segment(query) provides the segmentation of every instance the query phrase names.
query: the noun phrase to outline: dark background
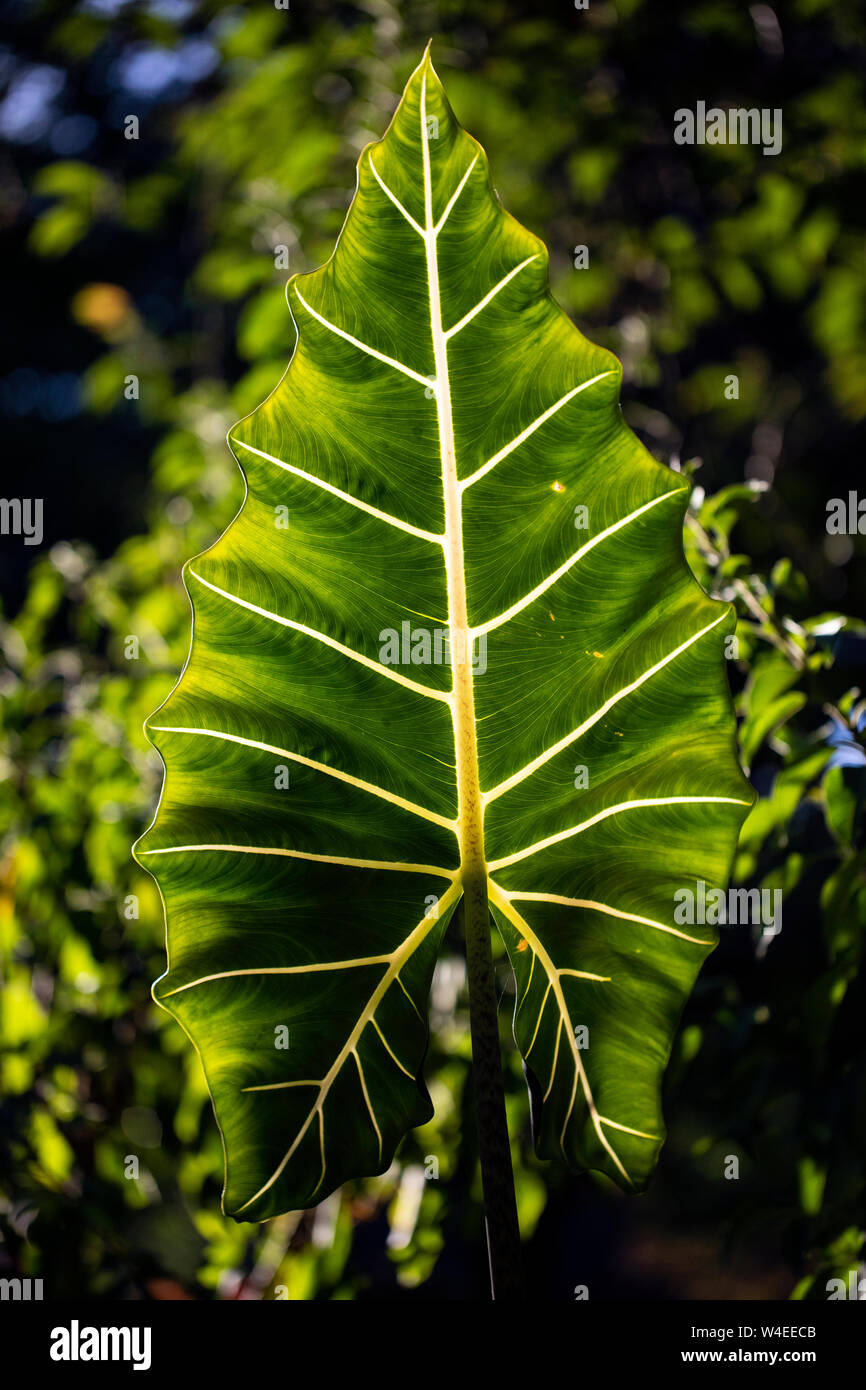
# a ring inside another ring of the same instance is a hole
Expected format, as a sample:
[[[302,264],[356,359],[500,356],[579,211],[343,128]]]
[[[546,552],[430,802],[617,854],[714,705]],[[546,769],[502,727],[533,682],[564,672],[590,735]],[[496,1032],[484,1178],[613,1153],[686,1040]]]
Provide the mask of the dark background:
[[[829,1272],[856,1267],[864,1239],[864,1184],[862,720],[853,692],[863,677],[864,537],[827,535],[827,501],[862,485],[866,404],[866,121],[863,6],[850,0],[747,5],[734,0],[504,3],[300,3],[101,0],[17,3],[0,3],[0,272],[5,328],[0,350],[5,490],[45,499],[43,546],[2,537],[3,711],[9,774],[3,794],[3,1166],[0,1172],[0,1271],[43,1273],[56,1297],[263,1297],[283,1282],[294,1298],[484,1297],[485,1275],[459,942],[453,940],[434,1009],[430,1065],[438,1119],[412,1137],[386,1177],[356,1184],[315,1213],[295,1213],[260,1230],[221,1218],[219,1141],[191,1048],[149,1000],[149,983],[162,969],[162,917],[153,887],[128,856],[155,803],[160,774],[139,730],[172,685],[186,655],[189,619],[179,568],[227,525],[243,495],[224,432],[276,384],[294,343],[273,247],[288,245],[291,271],[310,269],[328,257],[352,192],[359,149],[381,134],[427,39],[459,120],[484,143],[504,206],[549,244],[554,293],[584,332],[623,359],[625,416],[658,458],[695,476],[691,561],[707,588],[736,600],[743,619],[741,660],[731,666],[747,766],[765,802],[744,833],[736,881],[786,887],[786,932],[770,947],[733,928],[704,970],[672,1059],[666,1096],[671,1136],[650,1194],[628,1202],[598,1178],[571,1179],[532,1158],[524,1087],[502,1004],[517,1178],[533,1291],[564,1299],[581,1283],[597,1298],[824,1297]],[[674,145],[674,111],[706,105],[782,108],[784,148]],[[436,1153],[443,1173],[411,1215],[418,1165]],[[827,613],[850,615],[832,642],[819,634]],[[741,1178],[722,1178],[727,1154],[740,1156]],[[123,1177],[128,1154],[139,1155],[143,1177]],[[574,246],[589,246],[589,269],[574,269]],[[140,637],[141,660],[125,659],[127,635]],[[140,378],[139,399],[123,399],[128,374]],[[724,399],[728,374],[739,376],[739,400]],[[139,139],[123,138],[128,115],[139,118]]]

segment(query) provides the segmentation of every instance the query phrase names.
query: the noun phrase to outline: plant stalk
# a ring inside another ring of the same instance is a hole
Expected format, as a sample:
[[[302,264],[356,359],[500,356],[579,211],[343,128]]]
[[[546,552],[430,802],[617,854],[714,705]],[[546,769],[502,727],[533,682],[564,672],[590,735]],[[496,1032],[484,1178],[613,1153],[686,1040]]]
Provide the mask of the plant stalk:
[[[483,824],[483,802],[479,778],[472,667],[472,634],[468,621],[463,544],[462,487],[458,479],[446,336],[442,321],[437,244],[439,225],[434,220],[433,180],[426,122],[426,87],[429,64],[429,47],[424,59],[419,117],[424,187],[424,237],[435,375],[435,391],[445,511],[443,546],[448,597],[450,635],[456,651],[464,651],[464,658],[453,663],[454,681],[451,699],[458,789],[458,838],[464,881],[464,909],[477,1118],[493,1299],[519,1298],[522,1294],[519,1233],[506,1117],[490,934]]]
[[[524,1292],[518,1220],[506,1113],[495,982],[490,939],[490,919],[485,878],[480,875],[465,883],[463,906],[470,1007],[470,1019],[478,1137],[482,1179],[492,1298],[497,1301],[523,1299]]]

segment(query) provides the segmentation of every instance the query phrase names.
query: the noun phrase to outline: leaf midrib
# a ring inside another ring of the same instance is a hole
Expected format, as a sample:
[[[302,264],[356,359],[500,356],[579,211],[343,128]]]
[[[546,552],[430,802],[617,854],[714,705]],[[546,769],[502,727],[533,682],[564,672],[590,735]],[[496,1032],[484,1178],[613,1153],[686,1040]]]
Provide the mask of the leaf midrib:
[[[451,708],[454,732],[458,809],[456,828],[459,850],[462,882],[486,882],[487,874],[484,847],[483,814],[475,723],[474,687],[467,608],[462,528],[462,492],[457,473],[448,363],[448,338],[442,325],[437,246],[438,233],[475,162],[470,165],[437,225],[433,219],[431,166],[426,123],[426,93],[427,69],[422,76],[420,111],[425,216],[424,237],[435,373],[435,391],[445,512],[444,555],[448,601],[448,619],[452,652],[460,649],[454,641],[455,631],[463,634],[463,659],[454,662]]]

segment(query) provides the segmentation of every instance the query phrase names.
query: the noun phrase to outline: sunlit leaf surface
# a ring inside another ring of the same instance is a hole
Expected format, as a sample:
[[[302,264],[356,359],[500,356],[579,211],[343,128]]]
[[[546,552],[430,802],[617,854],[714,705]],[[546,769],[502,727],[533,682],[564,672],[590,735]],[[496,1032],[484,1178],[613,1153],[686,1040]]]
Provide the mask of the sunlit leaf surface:
[[[549,296],[545,246],[502,211],[481,148],[458,125],[426,55],[410,81],[387,134],[360,156],[357,191],[331,261],[287,286],[299,340],[288,371],[269,399],[229,434],[249,488],[242,512],[218,542],[184,570],[195,616],[191,656],[178,686],[147,727],[168,769],[157,819],[136,852],[157,878],[166,907],[169,965],[154,993],[185,1029],[201,1055],[226,1148],[225,1210],[244,1221],[315,1203],[348,1177],[384,1170],[406,1130],[431,1116],[423,1078],[428,987],[445,928],[467,881],[482,876],[516,976],[515,1036],[528,1066],[538,1153],[606,1173],[628,1190],[645,1185],[663,1139],[659,1084],[683,1003],[715,938],[711,926],[675,927],[673,892],[698,880],[723,884],[751,793],[738,767],[722,649],[734,612],[704,597],[684,562],[680,530],[689,492],[682,477],[655,463],[621,421],[618,361],[582,337]]]

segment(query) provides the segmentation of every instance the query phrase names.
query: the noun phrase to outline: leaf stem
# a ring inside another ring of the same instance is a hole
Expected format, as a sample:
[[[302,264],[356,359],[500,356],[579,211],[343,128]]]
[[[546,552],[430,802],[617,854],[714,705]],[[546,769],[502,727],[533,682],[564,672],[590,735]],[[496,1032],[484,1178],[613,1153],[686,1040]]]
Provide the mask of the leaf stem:
[[[458,789],[458,839],[464,891],[463,904],[470,1003],[470,1014],[477,1119],[492,1293],[494,1300],[521,1298],[520,1242],[506,1114],[491,947],[483,819],[476,733],[472,657],[472,636],[468,621],[463,544],[462,494],[458,479],[446,336],[442,325],[437,238],[447,210],[437,224],[434,219],[432,173],[426,110],[426,87],[430,48],[424,57],[419,116],[424,188],[424,237],[435,375],[435,393],[445,514],[444,554],[452,651],[463,654],[453,664],[452,712]]]
[[[519,1231],[505,1102],[494,973],[490,937],[490,921],[485,876],[479,875],[466,883],[463,904],[470,1006],[470,1019],[477,1122],[492,1296],[494,1300],[517,1300],[524,1296]]]

